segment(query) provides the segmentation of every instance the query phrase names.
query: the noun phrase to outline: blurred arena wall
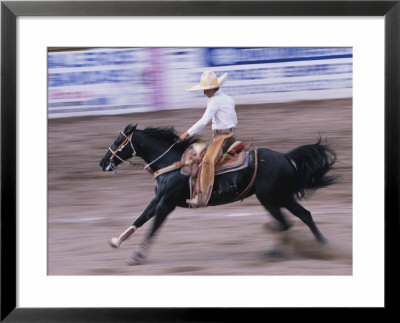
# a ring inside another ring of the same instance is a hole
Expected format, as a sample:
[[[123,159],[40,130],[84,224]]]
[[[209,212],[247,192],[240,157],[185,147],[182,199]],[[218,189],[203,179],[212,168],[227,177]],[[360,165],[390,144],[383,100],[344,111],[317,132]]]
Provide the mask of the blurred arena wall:
[[[206,99],[202,92],[185,92],[186,88],[199,82],[201,73],[205,70],[214,70],[218,76],[227,72],[229,77],[223,87],[225,92],[231,95],[238,104],[255,104],[309,100],[315,100],[352,97],[352,48],[342,47],[338,48],[131,48],[49,49],[48,54],[48,118],[55,118],[94,115],[104,115],[191,108],[205,108]]]

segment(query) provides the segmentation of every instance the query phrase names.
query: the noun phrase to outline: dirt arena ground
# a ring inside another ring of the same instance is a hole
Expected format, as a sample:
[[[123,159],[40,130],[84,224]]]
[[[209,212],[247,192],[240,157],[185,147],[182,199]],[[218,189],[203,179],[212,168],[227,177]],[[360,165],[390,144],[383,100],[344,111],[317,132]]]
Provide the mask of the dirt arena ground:
[[[352,99],[344,99],[237,107],[239,123],[236,136],[245,142],[251,141],[256,146],[286,152],[300,145],[313,143],[320,132],[325,133],[331,146],[339,154],[335,172],[343,176],[340,183],[320,190],[301,202],[303,206],[310,210],[316,223],[329,242],[326,246],[318,246],[307,226],[290,214],[286,215],[295,224],[289,232],[281,235],[266,228],[275,222],[254,197],[230,205],[194,210],[178,208],[170,215],[154,241],[147,263],[137,266],[127,266],[126,261],[151,225],[151,220],[141,228],[119,249],[111,249],[107,243],[108,239],[121,233],[139,216],[153,196],[155,181],[143,168],[144,162],[137,157],[134,167],[120,166],[118,177],[111,172],[103,173],[98,164],[117,134],[129,123],[138,123],[139,130],[149,126],[174,126],[179,134],[185,130],[201,117],[203,110],[180,110],[116,116],[86,117],[48,120],[48,275],[352,275]],[[275,258],[267,255],[281,242],[285,242],[285,255]],[[209,127],[200,134],[206,141],[210,138]]]

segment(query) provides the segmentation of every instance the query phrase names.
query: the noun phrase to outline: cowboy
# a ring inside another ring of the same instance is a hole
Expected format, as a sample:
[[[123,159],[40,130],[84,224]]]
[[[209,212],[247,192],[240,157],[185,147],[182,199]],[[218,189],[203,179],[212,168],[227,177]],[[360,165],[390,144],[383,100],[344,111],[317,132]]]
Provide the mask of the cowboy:
[[[196,195],[191,199],[185,201],[190,205],[196,207],[203,206],[207,206],[208,202],[210,198],[214,182],[214,168],[216,163],[222,155],[226,146],[233,141],[234,129],[237,124],[237,118],[234,100],[229,96],[221,91],[220,87],[225,81],[227,77],[227,72],[218,78],[213,71],[205,71],[201,76],[200,83],[189,88],[185,91],[199,91],[203,90],[205,95],[209,98],[206,110],[202,117],[190,128],[179,137],[179,141],[183,141],[188,136],[192,136],[199,132],[212,120],[213,139],[203,158],[199,176],[200,176],[200,188]]]

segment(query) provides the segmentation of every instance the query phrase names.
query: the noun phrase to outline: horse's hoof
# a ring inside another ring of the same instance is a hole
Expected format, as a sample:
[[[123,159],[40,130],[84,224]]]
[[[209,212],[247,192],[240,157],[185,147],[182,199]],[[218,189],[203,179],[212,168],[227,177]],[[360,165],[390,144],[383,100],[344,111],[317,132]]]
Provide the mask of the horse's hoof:
[[[283,226],[279,224],[267,222],[267,223],[264,224],[264,229],[271,232],[278,233],[286,231],[290,229],[292,225],[290,224],[285,225],[287,226]]]
[[[321,236],[322,237],[317,238],[317,242],[323,245],[329,244],[328,243],[329,241],[325,238]]]
[[[265,256],[268,258],[277,259],[283,258],[285,255],[285,251],[283,249],[279,248],[274,248],[276,249],[271,250],[267,252],[266,252]]]
[[[135,266],[143,264],[144,260],[144,258],[136,256],[132,257],[127,261],[127,263],[130,267],[131,266]]]
[[[121,243],[118,237],[113,237],[115,238],[112,238],[108,241],[109,245],[113,248],[119,248],[121,244]]]
[[[136,265],[140,265],[144,263],[146,259],[146,257],[143,253],[139,252],[135,252],[128,261],[128,265],[132,266]]]
[[[132,266],[136,266],[142,264],[135,259],[130,259],[127,261],[127,265]]]

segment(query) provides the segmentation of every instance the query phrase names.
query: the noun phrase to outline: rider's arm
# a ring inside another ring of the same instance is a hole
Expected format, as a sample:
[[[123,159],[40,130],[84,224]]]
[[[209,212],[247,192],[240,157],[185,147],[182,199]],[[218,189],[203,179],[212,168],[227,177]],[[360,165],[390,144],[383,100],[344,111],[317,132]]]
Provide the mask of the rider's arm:
[[[201,131],[211,120],[217,111],[217,107],[213,100],[210,100],[207,106],[207,108],[201,119],[199,120],[187,131],[188,135],[192,136],[197,133]]]
[[[185,140],[188,135],[188,132],[187,131],[185,132],[179,137],[178,141],[181,142]]]

